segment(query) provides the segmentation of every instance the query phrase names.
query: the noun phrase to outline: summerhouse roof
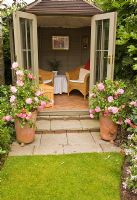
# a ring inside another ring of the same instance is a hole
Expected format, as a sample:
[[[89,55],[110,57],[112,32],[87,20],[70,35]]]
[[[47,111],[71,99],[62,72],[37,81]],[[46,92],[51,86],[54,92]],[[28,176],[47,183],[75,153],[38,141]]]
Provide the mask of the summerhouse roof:
[[[88,1],[84,0],[36,0],[36,1],[28,5],[25,9],[26,12],[32,13],[38,15],[66,15],[83,16],[93,16],[93,15],[102,13],[104,12],[93,3],[89,3]]]

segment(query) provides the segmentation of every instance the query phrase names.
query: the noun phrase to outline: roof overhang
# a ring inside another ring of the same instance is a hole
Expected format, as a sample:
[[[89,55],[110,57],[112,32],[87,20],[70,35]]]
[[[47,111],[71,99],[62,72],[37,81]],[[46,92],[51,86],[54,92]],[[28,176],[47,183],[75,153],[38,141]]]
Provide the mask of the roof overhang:
[[[84,0],[38,0],[28,5],[25,9],[26,12],[35,14],[36,15],[55,15],[53,16],[59,15],[84,16],[92,16],[94,15],[103,13],[104,12],[93,3],[89,3],[88,1]]]

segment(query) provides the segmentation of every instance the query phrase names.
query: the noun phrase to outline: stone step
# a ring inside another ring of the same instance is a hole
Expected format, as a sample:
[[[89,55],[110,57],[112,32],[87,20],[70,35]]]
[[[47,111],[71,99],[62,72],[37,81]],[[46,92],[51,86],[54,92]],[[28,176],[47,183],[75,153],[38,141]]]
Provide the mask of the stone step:
[[[48,110],[42,111],[38,113],[38,116],[76,116],[89,115],[89,110],[88,109],[86,110]]]
[[[62,119],[39,119],[41,120],[37,120],[36,124],[37,128],[37,132],[41,132],[46,133],[54,132],[71,131],[85,131],[98,132],[100,130],[99,126],[99,122],[98,120],[88,119],[70,119],[66,120]]]
[[[90,119],[89,115],[49,115],[45,116],[39,116],[38,115],[37,120],[73,120],[76,119],[74,120],[86,119]]]

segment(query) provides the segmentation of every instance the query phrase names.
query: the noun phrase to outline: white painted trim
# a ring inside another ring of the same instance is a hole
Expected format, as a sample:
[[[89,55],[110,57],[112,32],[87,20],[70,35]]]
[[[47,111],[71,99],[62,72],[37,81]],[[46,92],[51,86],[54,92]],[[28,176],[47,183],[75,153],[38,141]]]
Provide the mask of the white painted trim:
[[[114,67],[115,49],[116,32],[116,28],[117,14],[116,12],[110,12],[112,13],[108,13],[96,15],[91,18],[91,42],[90,59],[90,86],[91,88],[94,84],[95,74],[95,56],[96,38],[96,21],[105,19],[109,19],[110,20],[109,31],[109,40],[108,55],[113,56],[113,62],[111,58],[111,62],[112,63],[108,64],[107,77],[109,79],[113,79],[114,71]]]
[[[14,39],[15,44],[15,48],[16,60],[20,66],[23,66],[22,50],[21,46],[21,40],[20,23],[20,18],[28,19],[32,20],[32,35],[31,39],[32,49],[32,68],[33,66],[32,70],[34,74],[36,77],[36,82],[38,82],[38,52],[37,29],[37,17],[33,14],[26,13],[26,12],[17,11],[13,13],[13,17],[14,31],[14,35],[15,41]]]

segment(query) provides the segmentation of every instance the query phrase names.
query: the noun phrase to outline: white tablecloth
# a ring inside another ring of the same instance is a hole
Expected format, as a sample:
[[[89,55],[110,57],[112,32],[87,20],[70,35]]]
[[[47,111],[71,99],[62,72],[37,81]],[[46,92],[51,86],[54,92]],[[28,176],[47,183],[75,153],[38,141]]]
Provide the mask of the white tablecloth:
[[[67,80],[65,75],[58,75],[54,77],[54,94],[58,94],[67,93]]]

